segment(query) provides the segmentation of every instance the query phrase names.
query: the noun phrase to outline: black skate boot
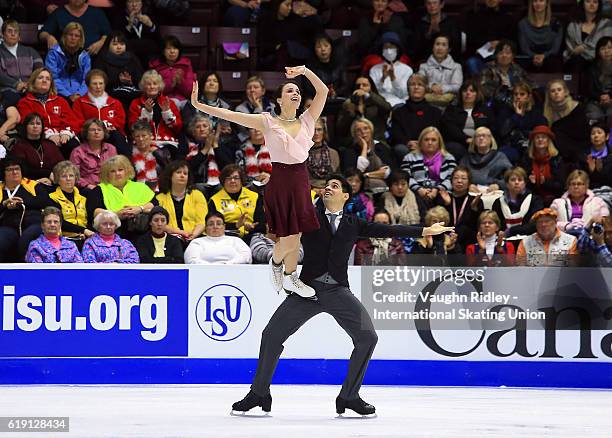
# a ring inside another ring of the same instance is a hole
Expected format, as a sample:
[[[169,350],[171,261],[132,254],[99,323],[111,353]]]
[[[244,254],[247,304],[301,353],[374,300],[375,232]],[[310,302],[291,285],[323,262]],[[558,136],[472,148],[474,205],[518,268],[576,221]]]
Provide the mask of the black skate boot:
[[[363,416],[369,416],[374,415],[376,410],[374,406],[364,401],[359,397],[355,399],[351,400],[347,400],[337,396],[336,403],[336,411],[339,415],[345,413],[345,409],[349,409]]]
[[[262,397],[256,394],[251,390],[245,397],[245,398],[237,402],[232,405],[232,414],[234,411],[239,412],[246,412],[250,410],[255,407],[261,407],[263,411],[267,413],[271,411],[271,406],[272,400],[271,395],[269,395]]]

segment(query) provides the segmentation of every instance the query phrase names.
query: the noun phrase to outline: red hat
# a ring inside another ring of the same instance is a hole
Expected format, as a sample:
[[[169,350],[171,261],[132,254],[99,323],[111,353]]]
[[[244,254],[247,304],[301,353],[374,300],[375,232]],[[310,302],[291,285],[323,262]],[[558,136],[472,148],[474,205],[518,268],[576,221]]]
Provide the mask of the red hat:
[[[555,139],[555,135],[550,128],[546,125],[539,125],[535,127],[532,130],[529,135],[529,140],[532,141],[534,137],[538,134],[543,134],[547,136],[552,140],[554,141]]]

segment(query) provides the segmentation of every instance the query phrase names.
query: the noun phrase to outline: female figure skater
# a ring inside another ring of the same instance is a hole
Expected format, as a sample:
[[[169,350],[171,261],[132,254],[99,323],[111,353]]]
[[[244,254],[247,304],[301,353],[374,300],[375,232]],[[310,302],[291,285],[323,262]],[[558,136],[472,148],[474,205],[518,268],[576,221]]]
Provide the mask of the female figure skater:
[[[301,65],[296,67],[285,67],[285,74],[289,81],[282,85],[277,92],[277,114],[274,118],[270,113],[254,114],[244,114],[221,108],[214,107],[198,102],[198,84],[194,82],[191,99],[192,106],[205,113],[250,128],[258,129],[264,133],[265,143],[268,147],[273,165],[273,171],[265,190],[265,212],[270,232],[276,235],[279,239],[274,248],[273,255],[270,261],[273,285],[278,293],[282,288],[288,293],[295,293],[305,298],[316,299],[315,290],[301,281],[296,271],[299,253],[301,233],[314,231],[319,228],[317,216],[311,201],[308,169],[306,163],[314,132],[315,122],[321,114],[328,94],[328,87],[310,70]],[[301,100],[300,90],[296,82],[290,80],[303,74],[312,84],[316,92],[311,107],[298,117],[297,113]]]

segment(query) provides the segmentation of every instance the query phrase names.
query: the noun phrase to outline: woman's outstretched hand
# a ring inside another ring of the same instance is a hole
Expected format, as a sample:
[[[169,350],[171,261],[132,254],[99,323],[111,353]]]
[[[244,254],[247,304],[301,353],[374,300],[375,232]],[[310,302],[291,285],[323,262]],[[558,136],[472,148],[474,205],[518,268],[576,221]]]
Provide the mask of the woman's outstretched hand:
[[[440,223],[435,223],[429,227],[424,227],[422,235],[425,236],[430,236],[437,235],[448,232],[454,231],[455,227],[446,227],[443,222],[438,222]]]
[[[194,80],[193,84],[191,96],[191,104],[195,107],[193,108],[197,108],[196,104],[198,104],[198,94],[199,96],[198,89],[198,82]]]
[[[285,67],[285,72],[286,78],[291,79],[292,79],[298,76],[305,74],[306,68],[303,64],[302,66],[290,67]]]

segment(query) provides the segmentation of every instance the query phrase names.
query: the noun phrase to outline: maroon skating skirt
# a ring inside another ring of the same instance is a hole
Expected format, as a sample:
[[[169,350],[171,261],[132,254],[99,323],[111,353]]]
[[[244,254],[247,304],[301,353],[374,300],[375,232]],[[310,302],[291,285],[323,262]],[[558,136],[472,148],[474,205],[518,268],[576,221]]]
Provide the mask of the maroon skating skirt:
[[[270,179],[265,188],[264,199],[265,213],[270,232],[279,237],[283,237],[300,233],[314,231],[319,228],[319,224],[310,193],[309,173],[305,162],[300,164],[288,164],[273,162],[273,167]]]

